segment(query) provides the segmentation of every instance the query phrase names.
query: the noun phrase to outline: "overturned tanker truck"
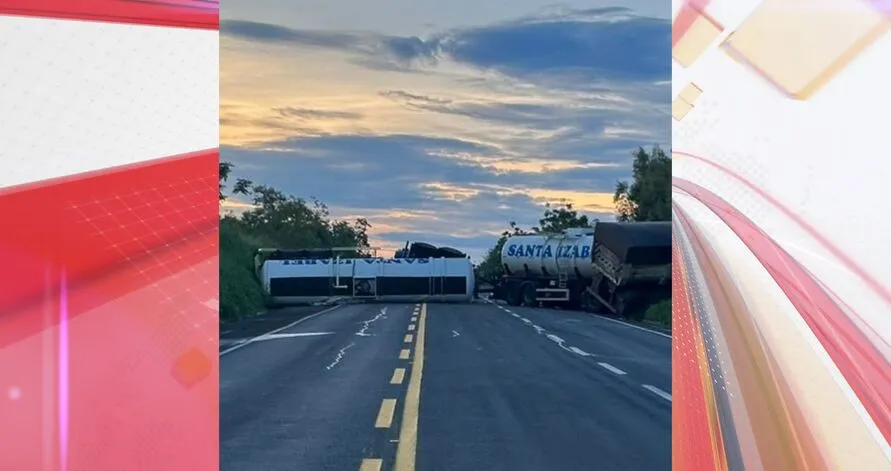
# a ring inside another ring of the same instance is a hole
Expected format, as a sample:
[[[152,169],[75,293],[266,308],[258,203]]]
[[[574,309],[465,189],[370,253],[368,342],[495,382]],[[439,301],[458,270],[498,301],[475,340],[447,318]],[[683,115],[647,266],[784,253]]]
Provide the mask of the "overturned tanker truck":
[[[312,304],[335,300],[352,300],[402,302],[436,301],[451,302],[471,301],[475,288],[475,278],[471,261],[463,253],[461,257],[449,251],[450,257],[446,258],[442,253],[436,252],[437,257],[421,250],[413,252],[398,252],[395,258],[368,257],[358,258],[341,258],[340,253],[358,251],[354,246],[316,250],[258,249],[254,258],[257,275],[263,285],[269,307],[288,305]]]
[[[597,222],[593,228],[570,229],[558,234],[519,235],[508,238],[502,250],[501,261],[505,274],[495,286],[493,298],[505,300],[509,305],[539,306],[544,305],[559,306],[640,319],[648,305],[671,297],[671,222]]]

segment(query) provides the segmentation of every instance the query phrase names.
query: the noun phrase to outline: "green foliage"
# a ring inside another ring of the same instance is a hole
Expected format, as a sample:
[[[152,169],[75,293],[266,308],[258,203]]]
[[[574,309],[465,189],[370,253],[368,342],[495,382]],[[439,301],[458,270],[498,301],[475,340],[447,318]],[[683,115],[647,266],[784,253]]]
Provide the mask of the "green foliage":
[[[672,307],[671,300],[669,299],[652,305],[646,310],[644,318],[646,320],[664,327],[671,328],[672,312]]]
[[[232,164],[224,162],[219,162],[219,183],[220,181],[219,197],[220,201],[225,200],[226,198],[223,192],[225,186],[224,184],[228,179],[231,173]]]
[[[227,321],[235,320],[251,316],[264,309],[264,294],[260,283],[254,272],[254,264],[253,259],[254,251],[262,245],[258,243],[248,233],[241,220],[228,216],[220,219],[220,319]]]
[[[251,202],[253,208],[242,213],[240,217],[230,216],[220,217],[220,315],[222,320],[229,321],[251,316],[264,309],[264,293],[255,272],[254,255],[257,248],[306,249],[340,247],[359,247],[356,251],[340,253],[346,257],[366,257],[370,251],[361,249],[368,246],[368,231],[371,227],[367,220],[360,218],[352,222],[332,219],[327,206],[315,199],[308,201],[288,195],[268,186],[255,184],[249,180],[238,179],[233,186],[231,194],[241,196]],[[226,200],[223,190],[234,166],[228,163],[220,163],[220,199]]]
[[[624,222],[633,221],[671,221],[671,159],[659,146],[654,146],[649,153],[641,147],[634,153],[633,172],[633,182],[621,181],[617,183],[614,195],[614,201],[617,207],[617,219]]]

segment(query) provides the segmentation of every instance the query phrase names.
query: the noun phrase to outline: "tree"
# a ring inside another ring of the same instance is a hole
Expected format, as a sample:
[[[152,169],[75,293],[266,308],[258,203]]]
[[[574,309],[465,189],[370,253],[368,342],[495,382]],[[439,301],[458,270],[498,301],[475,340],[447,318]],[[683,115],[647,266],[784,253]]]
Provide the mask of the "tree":
[[[312,197],[309,201],[291,196],[269,186],[254,184],[250,180],[238,179],[233,188],[233,193],[250,197],[255,208],[242,213],[241,219],[248,230],[253,233],[262,234],[282,248],[319,248],[343,246],[360,247],[369,247],[368,234],[371,225],[365,218],[358,218],[353,222],[333,220],[326,205]],[[348,252],[342,256],[351,256]],[[358,251],[353,255],[360,255]]]
[[[532,227],[532,232],[553,233],[558,233],[571,228],[584,228],[591,227],[591,222],[587,216],[579,213],[573,207],[571,203],[565,203],[554,206],[548,203],[543,216],[539,221],[538,227]]]
[[[223,194],[223,190],[225,187],[224,183],[228,180],[230,174],[233,167],[234,166],[230,163],[219,161],[219,197],[220,201],[225,200],[226,196]]]
[[[633,174],[633,180],[630,184],[626,181],[617,182],[614,199],[617,209],[617,219],[624,222],[635,221],[669,221],[671,217],[671,159],[659,146],[654,146],[649,153],[641,147],[634,153]]]

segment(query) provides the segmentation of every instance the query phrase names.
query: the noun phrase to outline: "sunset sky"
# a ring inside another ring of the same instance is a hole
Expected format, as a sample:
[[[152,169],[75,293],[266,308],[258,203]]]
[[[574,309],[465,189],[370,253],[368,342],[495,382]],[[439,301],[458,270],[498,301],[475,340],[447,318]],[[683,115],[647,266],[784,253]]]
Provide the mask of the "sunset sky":
[[[221,13],[221,159],[236,164],[234,176],[248,178],[300,197],[315,197],[328,204],[336,217],[365,217],[372,223],[373,243],[391,250],[409,240],[451,246],[481,257],[511,220],[530,226],[541,216],[543,202],[570,201],[585,213],[602,218],[611,217],[614,182],[630,177],[631,154],[637,146],[668,145],[670,130],[670,7],[654,0],[626,1],[621,8],[604,2],[575,0],[558,6],[534,0],[432,2],[427,0],[335,1],[232,0],[224,3]]]

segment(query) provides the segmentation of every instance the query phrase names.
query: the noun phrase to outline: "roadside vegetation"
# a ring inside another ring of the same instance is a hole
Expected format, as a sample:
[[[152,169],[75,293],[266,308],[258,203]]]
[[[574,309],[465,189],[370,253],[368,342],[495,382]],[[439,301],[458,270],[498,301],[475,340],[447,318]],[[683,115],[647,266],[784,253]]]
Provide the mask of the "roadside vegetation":
[[[339,247],[367,247],[370,225],[367,220],[360,218],[353,221],[345,221],[332,218],[326,205],[314,199],[306,200],[287,195],[271,187],[255,184],[249,180],[237,179],[232,185],[230,195],[240,195],[242,200],[249,200],[251,205],[238,214],[225,214],[220,216],[220,318],[222,322],[232,321],[255,315],[265,309],[265,298],[261,285],[255,273],[254,254],[258,248],[280,248],[285,249]],[[224,193],[234,167],[230,163],[220,162],[220,202],[228,199]]]
[[[671,159],[660,147],[654,146],[650,151],[640,148],[634,153],[632,181],[617,181],[613,199],[616,206],[616,220],[626,222],[661,221],[671,221]],[[509,222],[508,227],[477,268],[480,279],[492,283],[504,274],[500,261],[500,255],[507,238],[512,235],[559,232],[569,228],[590,227],[596,220],[578,212],[570,203],[569,204],[547,205],[538,225],[530,228],[522,228],[515,222]],[[644,321],[667,328],[671,327],[671,303],[667,301],[654,304],[646,310]]]

